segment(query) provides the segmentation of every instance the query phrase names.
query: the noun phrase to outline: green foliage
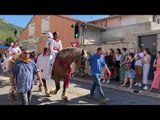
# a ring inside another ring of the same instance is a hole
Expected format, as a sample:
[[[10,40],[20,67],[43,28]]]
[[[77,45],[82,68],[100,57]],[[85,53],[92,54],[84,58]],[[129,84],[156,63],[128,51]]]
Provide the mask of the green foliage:
[[[0,39],[6,41],[4,40],[8,40],[6,42],[7,44],[11,42],[8,42],[13,40],[14,41],[17,39],[14,33],[16,31],[14,30],[19,30],[19,34],[20,36],[23,30],[23,28],[16,26],[5,21],[4,19],[0,18]]]
[[[10,46],[11,43],[16,41],[16,39],[12,37],[8,37],[6,40],[5,45]]]

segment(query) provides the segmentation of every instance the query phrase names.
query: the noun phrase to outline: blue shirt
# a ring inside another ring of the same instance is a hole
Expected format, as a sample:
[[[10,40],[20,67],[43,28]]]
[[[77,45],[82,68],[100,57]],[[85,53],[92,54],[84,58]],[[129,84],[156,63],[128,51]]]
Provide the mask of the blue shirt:
[[[36,64],[35,65],[34,61],[32,61],[28,63],[26,63],[22,61],[18,60],[19,61],[16,61],[13,67],[12,72],[15,78],[16,82],[16,86],[19,93],[25,93],[32,90],[34,81],[34,73],[35,75],[38,71]]]
[[[97,74],[101,75],[102,73],[102,66],[105,66],[106,62],[105,64],[105,59],[103,55],[101,55],[100,59],[97,53],[93,55],[88,59],[90,66],[91,64],[91,71],[92,75],[96,75]]]

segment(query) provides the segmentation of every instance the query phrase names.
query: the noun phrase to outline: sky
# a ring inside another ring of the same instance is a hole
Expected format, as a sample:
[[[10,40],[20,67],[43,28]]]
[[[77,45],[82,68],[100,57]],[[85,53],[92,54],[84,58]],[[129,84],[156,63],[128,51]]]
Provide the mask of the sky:
[[[27,27],[26,26],[29,22],[33,16],[34,15],[0,15],[0,18],[4,18],[7,22],[11,23],[17,26],[19,26],[23,28]],[[85,21],[88,21],[102,18],[107,17],[107,15],[68,15],[69,17]]]

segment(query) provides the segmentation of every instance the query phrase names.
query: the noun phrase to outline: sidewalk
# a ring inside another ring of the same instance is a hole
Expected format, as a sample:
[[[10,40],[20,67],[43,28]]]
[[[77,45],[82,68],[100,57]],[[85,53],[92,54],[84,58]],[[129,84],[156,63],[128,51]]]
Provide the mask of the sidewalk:
[[[114,89],[128,92],[140,95],[148,96],[158,98],[160,98],[160,94],[159,94],[155,92],[151,92],[143,90],[141,86],[141,88],[137,87],[133,87],[133,89],[128,89],[128,87],[121,87],[119,83],[120,82],[112,81],[108,84],[104,83],[102,83],[102,85],[103,87],[110,88]],[[92,84],[93,78],[92,77],[88,77],[88,76],[83,78],[77,77],[71,77],[71,81],[72,80],[83,82],[90,84]],[[150,82],[151,84],[151,81]]]

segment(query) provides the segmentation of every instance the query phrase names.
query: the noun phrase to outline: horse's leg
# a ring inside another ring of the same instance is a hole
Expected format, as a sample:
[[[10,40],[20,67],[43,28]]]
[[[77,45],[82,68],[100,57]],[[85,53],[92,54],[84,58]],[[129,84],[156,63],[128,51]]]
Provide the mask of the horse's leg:
[[[54,95],[57,94],[57,93],[60,88],[60,79],[59,78],[55,79],[56,90],[55,88],[55,90],[51,90],[50,93],[50,94]]]
[[[65,94],[66,90],[66,83],[64,79],[63,89],[62,96],[61,95],[62,100],[68,101],[68,98]]]

